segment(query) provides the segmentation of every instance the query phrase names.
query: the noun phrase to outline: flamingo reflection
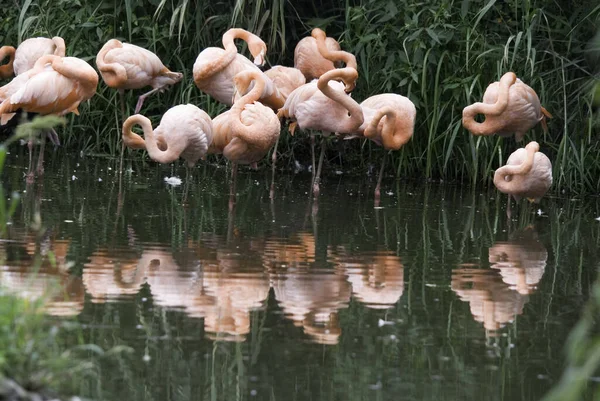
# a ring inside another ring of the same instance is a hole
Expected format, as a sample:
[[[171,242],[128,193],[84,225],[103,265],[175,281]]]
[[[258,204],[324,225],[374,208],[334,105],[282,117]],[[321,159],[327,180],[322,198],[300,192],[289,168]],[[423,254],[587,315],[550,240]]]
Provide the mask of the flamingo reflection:
[[[30,235],[26,235],[23,242],[0,242],[0,252],[5,263],[0,272],[0,286],[21,297],[32,300],[47,297],[44,307],[45,313],[55,316],[76,316],[83,310],[84,300],[84,288],[81,278],[70,274],[68,270],[73,263],[66,259],[71,240],[54,240],[50,237],[46,236],[39,240]],[[54,262],[50,262],[47,256],[50,250],[54,256]]]
[[[371,253],[352,254],[343,246],[328,249],[329,260],[345,271],[352,286],[352,293],[356,299],[370,308],[377,309],[385,309],[393,307],[399,300],[403,293],[404,285],[403,275],[404,268],[399,258],[393,252],[382,250]]]

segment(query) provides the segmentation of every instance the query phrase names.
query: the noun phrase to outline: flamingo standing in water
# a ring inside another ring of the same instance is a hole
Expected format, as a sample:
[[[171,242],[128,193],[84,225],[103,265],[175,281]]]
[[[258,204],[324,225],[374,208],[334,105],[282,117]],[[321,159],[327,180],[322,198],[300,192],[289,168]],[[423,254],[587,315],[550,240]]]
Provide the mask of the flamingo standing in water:
[[[159,126],[153,130],[150,120],[143,115],[137,114],[129,117],[123,124],[122,137],[125,145],[134,149],[146,149],[153,160],[163,164],[172,162],[181,157],[187,161],[187,167],[193,167],[199,159],[204,157],[212,141],[213,135],[212,121],[206,112],[191,104],[172,106],[162,117]],[[132,127],[137,124],[141,125],[144,133],[144,138],[132,132]]]
[[[406,97],[397,94],[389,93],[372,96],[363,101],[360,105],[363,112],[364,120],[363,124],[358,128],[358,133],[373,141],[387,150],[384,154],[375,192],[375,205],[379,206],[381,183],[386,159],[389,152],[393,150],[398,150],[408,142],[413,135],[416,115],[416,109],[414,104]]]
[[[233,80],[234,76],[243,71],[251,71],[260,72],[259,66],[263,65],[267,49],[266,45],[258,36],[239,28],[231,28],[223,36],[222,41],[224,49],[216,47],[205,48],[198,56],[193,67],[193,75],[196,86],[220,102],[230,106],[234,103],[234,88]],[[234,40],[239,38],[244,40],[248,45],[250,52],[254,58],[254,63],[238,53]]]
[[[230,110],[223,113],[213,119],[214,139],[207,153],[222,154],[233,163],[232,170],[232,178],[230,190],[230,209],[233,207],[238,164],[254,164],[265,156],[278,139],[281,127],[280,122],[273,110],[258,101],[262,94],[267,83],[265,76],[262,72],[249,70],[238,73],[234,78],[234,83],[240,92],[242,88],[248,88],[253,81],[254,85],[250,91],[236,101]]]
[[[348,67],[339,69],[333,69],[323,74],[320,78],[302,86],[293,91],[287,99],[284,105],[278,112],[278,117],[288,119],[292,121],[289,125],[289,130],[292,135],[296,128],[320,130],[328,133],[335,132],[340,135],[355,133],[363,123],[364,119],[360,105],[345,92],[354,86],[358,74],[355,68]],[[313,193],[317,197],[320,190],[319,183],[324,153],[324,139],[323,137],[319,164],[313,182]],[[313,147],[313,166],[315,157]],[[343,80],[342,84],[336,80]]]
[[[464,127],[474,135],[492,135],[496,133],[501,136],[506,137],[514,134],[516,141],[520,142],[527,131],[541,122],[544,130],[547,131],[546,119],[553,117],[545,108],[541,106],[540,101],[535,91],[516,77],[515,73],[507,72],[502,76],[500,81],[489,85],[484,94],[483,103],[478,102],[464,108],[462,122]],[[485,114],[485,121],[481,123],[475,121],[476,114]]]
[[[121,109],[122,119],[125,120],[124,89],[140,89],[150,85],[153,89],[139,96],[134,113],[138,114],[146,97],[179,82],[184,77],[182,73],[170,71],[155,54],[141,47],[131,44],[123,43],[116,39],[111,39],[100,50],[96,58],[96,64],[104,81],[109,87],[118,89],[121,101]],[[122,144],[119,165],[119,172],[121,175],[124,150],[124,144]]]
[[[0,109],[1,123],[4,124],[20,109],[26,112],[38,113],[44,115],[53,114],[61,116],[72,112],[79,115],[78,108],[79,104],[89,99],[95,94],[98,82],[98,73],[86,62],[76,57],[63,57],[52,55],[45,55],[37,60],[33,68],[18,76],[8,84],[0,88]],[[38,175],[43,173],[43,160],[44,136],[42,138],[38,167]],[[32,179],[31,162],[28,179]],[[31,161],[31,146],[30,148],[30,163]]]
[[[531,202],[539,203],[552,184],[552,165],[547,156],[539,151],[539,144],[533,140],[523,148],[518,149],[510,155],[505,166],[498,168],[495,172],[493,182],[496,187],[499,191],[509,195],[509,205],[510,205],[510,195],[518,202],[523,198],[527,198]]]
[[[25,39],[16,49],[11,46],[3,46],[0,50],[0,61],[8,56],[9,60],[7,64],[0,66],[0,79],[9,79],[13,74],[17,76],[33,68],[37,60],[44,55],[54,55],[64,57],[66,53],[66,47],[63,38],[57,36],[50,39],[42,37]]]

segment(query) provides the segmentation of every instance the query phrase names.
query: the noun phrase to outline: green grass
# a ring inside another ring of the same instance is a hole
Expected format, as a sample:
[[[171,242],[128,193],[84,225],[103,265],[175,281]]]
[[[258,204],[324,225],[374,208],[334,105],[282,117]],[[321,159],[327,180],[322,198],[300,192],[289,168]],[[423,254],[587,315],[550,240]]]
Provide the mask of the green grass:
[[[75,3],[27,0],[18,7],[7,8],[0,24],[0,43],[14,45],[26,37],[61,35],[66,39],[67,54],[83,58],[93,65],[97,52],[106,41],[114,37],[135,43],[157,53],[170,69],[184,73],[183,81],[170,90],[146,100],[143,113],[157,123],[166,109],[179,103],[192,102],[214,116],[226,108],[198,90],[192,82],[192,65],[199,52],[207,46],[221,46],[220,37],[230,26],[244,27],[257,33],[268,43],[268,64],[292,65],[294,45],[315,26],[324,27],[329,35],[340,39],[343,48],[357,55],[360,77],[354,97],[359,100],[378,93],[393,92],[408,96],[417,106],[417,122],[414,137],[402,150],[393,153],[388,169],[399,177],[436,179],[491,185],[492,172],[519,146],[514,140],[495,137],[475,138],[461,127],[461,113],[465,105],[481,100],[485,87],[511,69],[538,93],[542,103],[553,115],[547,135],[538,126],[527,134],[525,141],[537,140],[554,165],[555,189],[579,193],[599,192],[600,188],[600,145],[592,97],[598,54],[596,27],[600,18],[600,7],[583,0],[573,2],[532,0],[525,2],[502,2],[494,0],[436,0],[432,2],[365,0],[295,2],[246,0],[212,2],[121,0]],[[62,136],[67,147],[76,151],[117,155],[120,148],[120,116],[117,93],[100,82],[96,97],[80,108],[81,116],[71,116]],[[378,164],[384,150],[362,139],[336,144],[346,171],[350,165],[362,173],[368,164]],[[295,158],[307,165],[310,159],[310,149],[306,135],[291,137],[284,131],[279,148],[283,155],[280,165],[290,169]],[[340,159],[329,150],[327,159],[331,168],[340,168]],[[127,94],[128,113],[132,111],[138,92]],[[128,157],[141,157],[142,152],[130,152]]]

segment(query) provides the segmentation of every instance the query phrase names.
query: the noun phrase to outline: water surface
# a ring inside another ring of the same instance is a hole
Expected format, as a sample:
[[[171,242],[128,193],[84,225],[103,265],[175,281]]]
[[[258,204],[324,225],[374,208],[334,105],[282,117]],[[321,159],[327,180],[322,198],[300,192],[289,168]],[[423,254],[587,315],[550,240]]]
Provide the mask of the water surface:
[[[49,156],[44,177],[31,186],[24,183],[24,151],[14,153],[5,175],[5,187],[23,192],[21,204],[0,248],[4,261],[0,283],[27,297],[37,297],[57,282],[59,286],[46,310],[55,319],[74,318],[84,324],[85,340],[106,349],[125,345],[133,351],[105,360],[94,378],[80,384],[80,396],[101,399],[157,400],[538,400],[558,380],[564,364],[563,345],[580,312],[598,268],[600,237],[600,204],[597,199],[545,198],[541,205],[514,207],[511,221],[506,217],[506,197],[495,192],[386,179],[379,209],[373,204],[374,177],[326,176],[318,203],[310,201],[308,174],[278,176],[272,201],[269,196],[270,172],[240,169],[235,207],[230,211],[226,168],[210,165],[199,166],[186,178],[185,168],[130,162],[119,191],[115,161],[56,153]],[[181,186],[168,186],[163,178],[175,175],[185,180]]]

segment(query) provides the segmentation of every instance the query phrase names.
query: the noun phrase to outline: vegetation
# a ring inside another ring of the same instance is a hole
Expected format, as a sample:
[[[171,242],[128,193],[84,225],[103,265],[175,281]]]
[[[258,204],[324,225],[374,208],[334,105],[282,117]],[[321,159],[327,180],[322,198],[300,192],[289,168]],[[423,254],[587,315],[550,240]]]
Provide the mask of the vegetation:
[[[5,283],[0,282],[0,323],[0,398],[10,400],[51,398],[56,399],[55,392],[62,395],[75,393],[76,383],[94,375],[97,369],[96,356],[105,354],[103,350],[97,346],[84,344],[80,325],[76,324],[71,320],[52,320],[44,313],[48,301],[60,287],[51,285],[44,286],[50,290],[40,296],[20,297],[12,293]],[[14,134],[0,145],[0,175],[3,171],[8,147],[16,141],[25,139],[36,141],[40,133],[66,122],[64,118],[53,116],[35,117],[32,121],[18,125]],[[8,204],[4,196],[4,179],[0,186],[0,237],[5,239],[8,226],[20,203],[20,195],[16,190],[12,193]],[[29,267],[33,279],[44,262],[55,265],[56,261],[51,250],[44,257],[38,251]],[[34,231],[41,231],[41,217],[37,208],[30,225]],[[9,251],[3,245],[0,262],[4,265],[9,257]],[[28,392],[44,394],[28,394]]]
[[[232,26],[242,27],[257,33],[268,43],[268,63],[292,65],[294,44],[316,26],[324,27],[329,35],[340,39],[343,48],[356,54],[359,61],[360,78],[354,97],[361,100],[376,93],[393,92],[407,95],[417,105],[417,126],[412,142],[394,154],[389,169],[400,177],[458,180],[477,184],[490,182],[493,172],[518,145],[513,139],[471,136],[461,125],[462,107],[481,99],[486,86],[510,69],[537,91],[542,103],[553,115],[547,135],[538,127],[529,133],[525,141],[536,139],[554,164],[555,188],[582,193],[600,190],[600,143],[596,139],[599,127],[593,124],[592,88],[598,55],[588,43],[593,36],[600,17],[600,7],[589,1],[557,1],[435,0],[431,2],[368,0],[316,0],[309,2],[246,0],[208,2],[197,0],[104,0],[95,2],[36,0],[13,0],[14,7],[3,8],[4,15],[0,22],[0,43],[17,44],[26,37],[61,35],[66,39],[68,54],[83,58],[93,64],[101,45],[114,36],[155,51],[172,70],[184,72],[184,80],[165,94],[149,98],[142,112],[157,121],[166,109],[175,104],[192,102],[214,116],[225,108],[194,87],[191,69],[197,54],[207,46],[220,46],[221,35]],[[117,93],[100,82],[96,96],[81,110],[82,116],[71,116],[64,136],[67,148],[91,154],[117,155],[120,148],[120,118]],[[327,157],[331,166],[349,171],[351,166],[361,173],[384,154],[381,148],[366,140],[336,142]],[[285,134],[279,148],[284,153],[282,166],[292,166],[294,159],[308,165],[308,142],[304,134],[293,137]],[[129,112],[133,107],[135,94],[128,94]]]

